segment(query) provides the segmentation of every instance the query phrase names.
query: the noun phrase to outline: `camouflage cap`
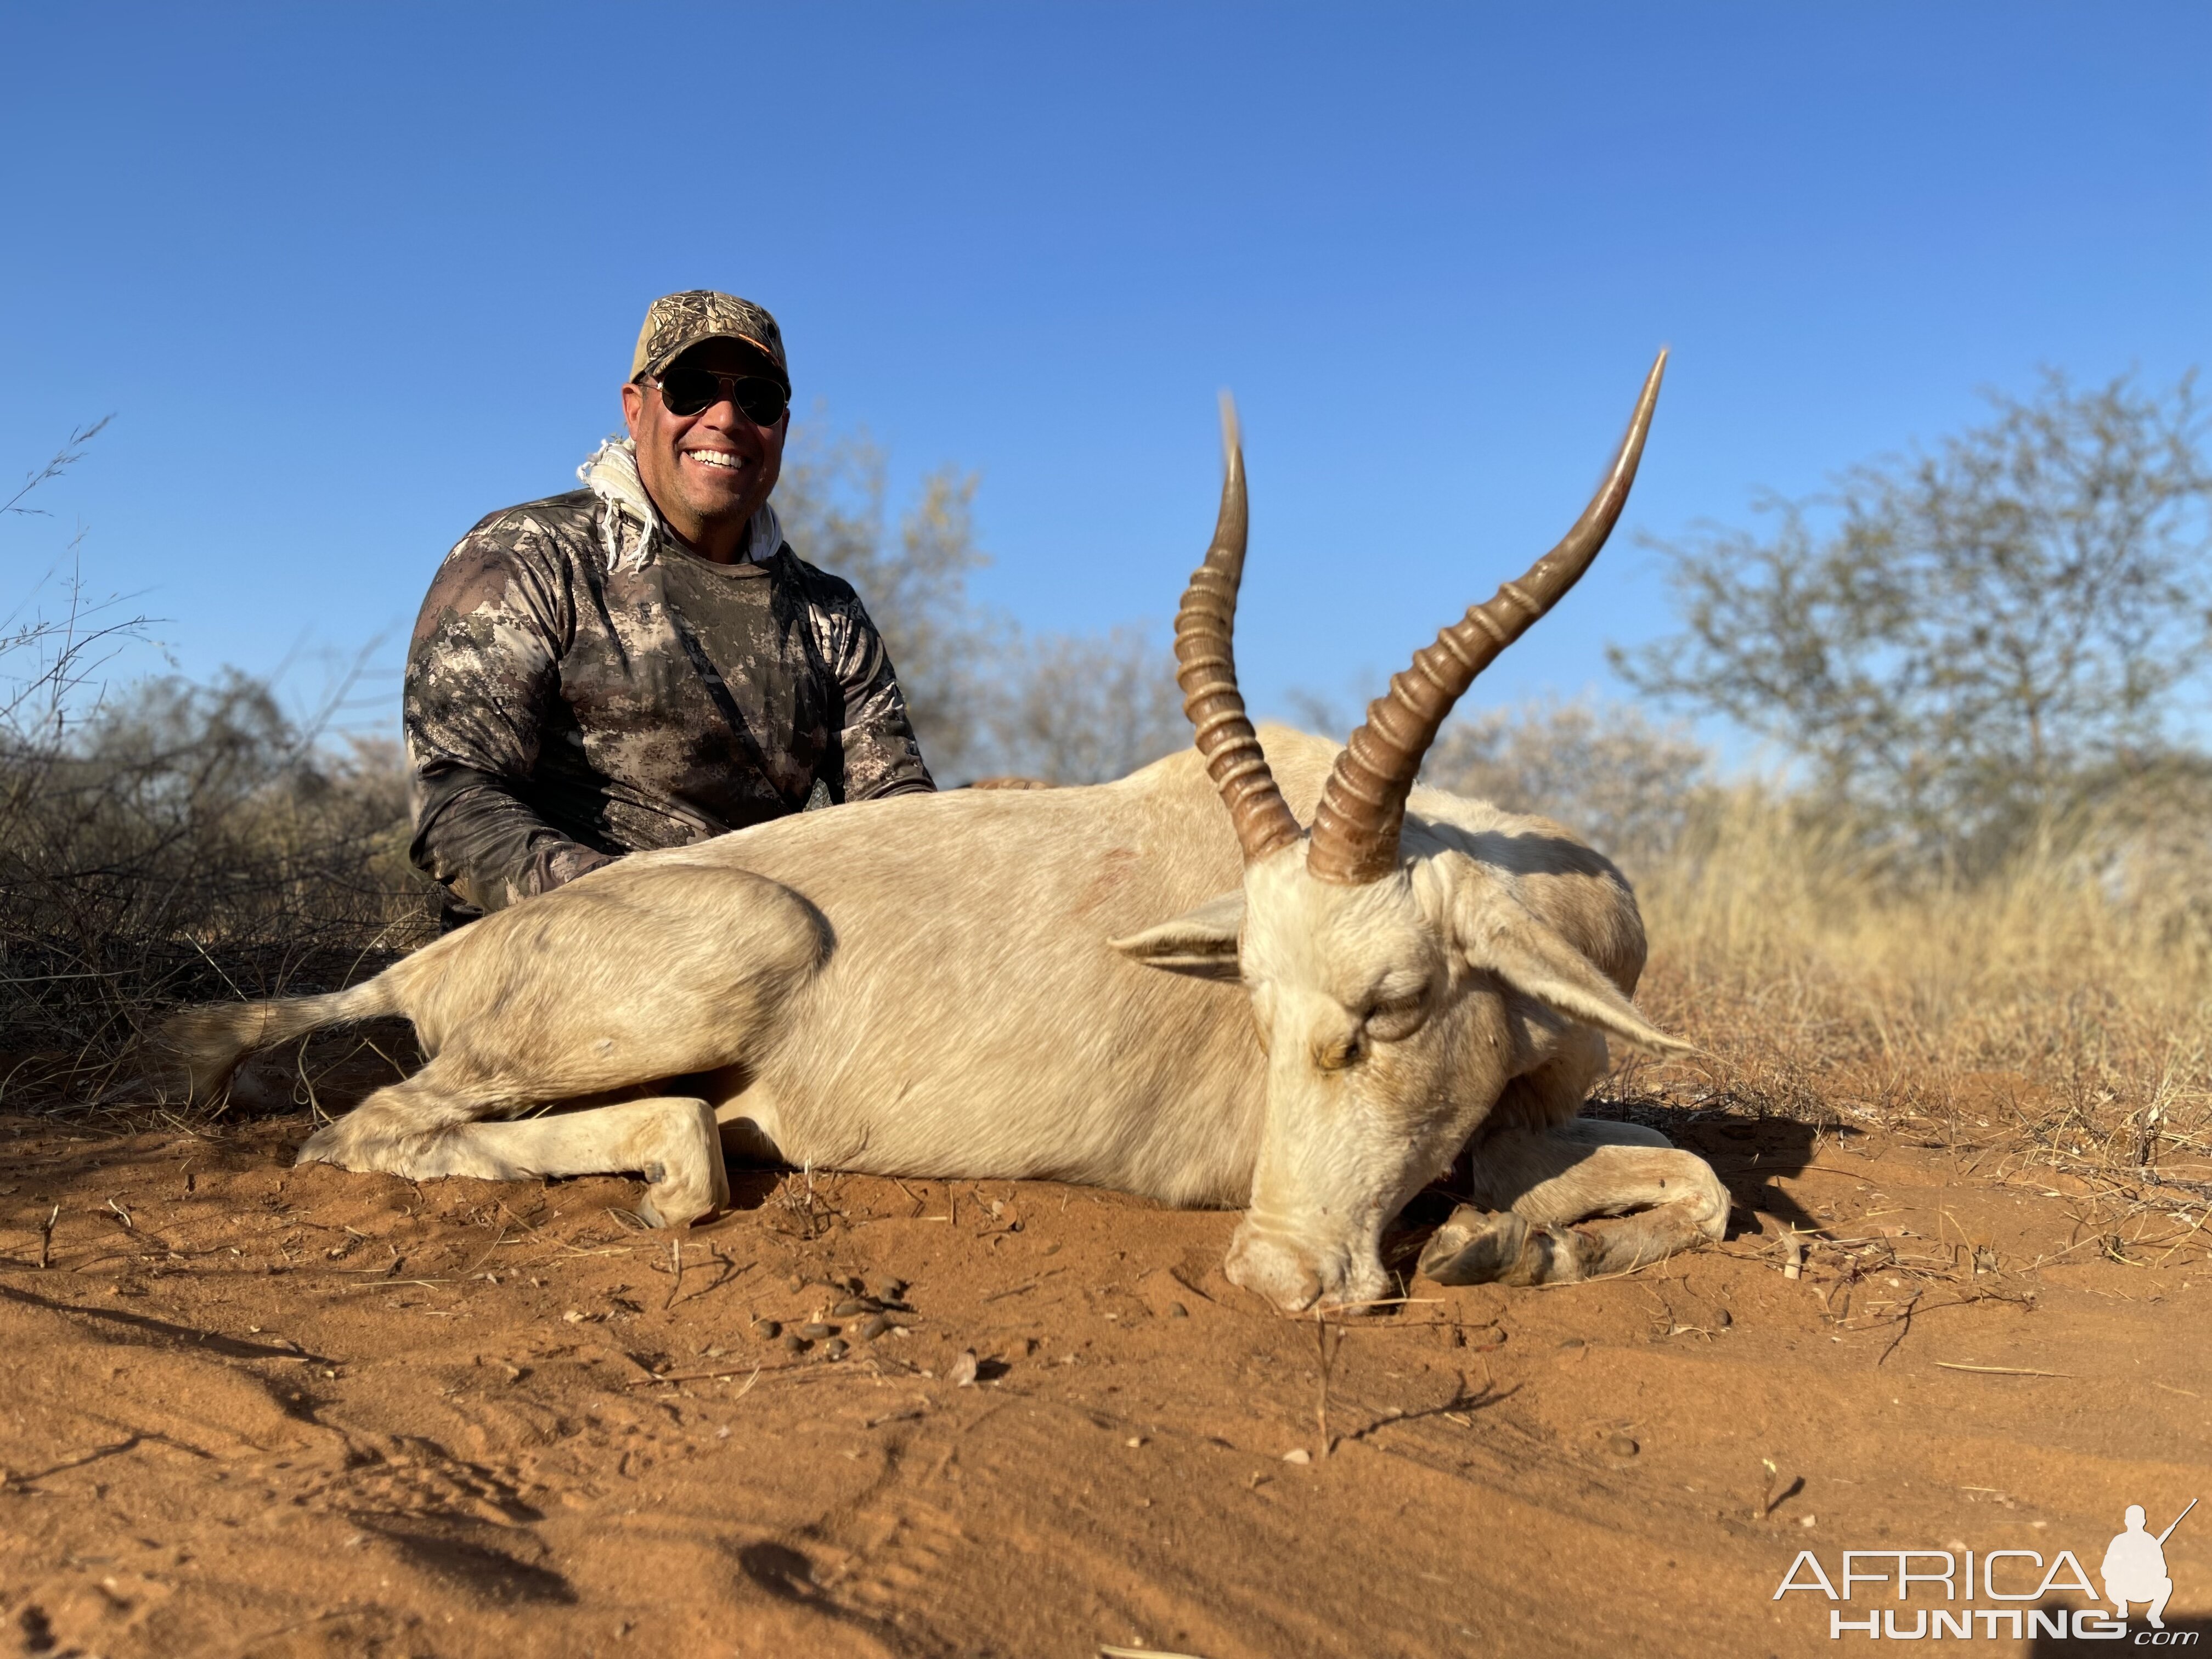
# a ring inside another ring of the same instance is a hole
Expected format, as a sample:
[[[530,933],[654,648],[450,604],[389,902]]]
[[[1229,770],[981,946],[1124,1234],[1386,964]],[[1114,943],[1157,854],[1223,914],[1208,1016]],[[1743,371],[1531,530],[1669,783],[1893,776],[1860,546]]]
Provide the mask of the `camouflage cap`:
[[[789,389],[788,370],[779,327],[767,310],[744,299],[713,290],[691,290],[663,296],[649,306],[635,348],[630,380],[662,372],[679,354],[706,340],[732,337],[752,346],[770,358]]]

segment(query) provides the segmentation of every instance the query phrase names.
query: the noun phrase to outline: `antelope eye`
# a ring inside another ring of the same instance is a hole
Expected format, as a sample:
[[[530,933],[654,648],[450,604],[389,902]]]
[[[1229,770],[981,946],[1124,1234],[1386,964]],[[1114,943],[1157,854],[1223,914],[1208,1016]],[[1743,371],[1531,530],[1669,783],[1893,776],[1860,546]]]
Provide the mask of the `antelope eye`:
[[[1427,998],[1425,990],[1381,1000],[1370,1008],[1361,1022],[1367,1034],[1378,1042],[1401,1042],[1416,1032],[1426,1020]]]

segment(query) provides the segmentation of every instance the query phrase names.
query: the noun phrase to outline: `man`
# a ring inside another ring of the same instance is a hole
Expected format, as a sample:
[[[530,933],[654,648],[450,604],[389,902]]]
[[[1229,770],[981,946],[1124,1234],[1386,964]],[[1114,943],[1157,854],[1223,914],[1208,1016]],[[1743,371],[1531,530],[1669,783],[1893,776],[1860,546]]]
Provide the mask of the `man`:
[[[700,289],[658,299],[648,310],[622,397],[629,441],[604,443],[578,471],[586,488],[490,515],[454,546],[433,581],[412,638],[403,713],[416,808],[412,860],[443,886],[448,927],[545,891],[630,851],[684,844],[808,807],[933,789],[882,640],[851,586],[796,557],[769,503],[787,434],[790,383],[779,326],[763,308],[735,296]]]

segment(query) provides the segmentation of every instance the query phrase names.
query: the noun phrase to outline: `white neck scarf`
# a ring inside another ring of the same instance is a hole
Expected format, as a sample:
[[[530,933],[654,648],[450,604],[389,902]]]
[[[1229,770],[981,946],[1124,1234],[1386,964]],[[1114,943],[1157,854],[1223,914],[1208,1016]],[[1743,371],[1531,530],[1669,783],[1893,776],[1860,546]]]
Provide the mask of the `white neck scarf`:
[[[630,568],[641,570],[653,562],[660,541],[676,539],[661,518],[640,477],[632,440],[609,438],[577,470],[577,475],[599,501],[599,530],[611,572],[623,565],[622,528],[624,519],[635,520],[639,530],[630,556]],[[784,540],[779,518],[771,504],[764,503],[749,520],[738,557],[754,562],[764,562],[777,553]]]

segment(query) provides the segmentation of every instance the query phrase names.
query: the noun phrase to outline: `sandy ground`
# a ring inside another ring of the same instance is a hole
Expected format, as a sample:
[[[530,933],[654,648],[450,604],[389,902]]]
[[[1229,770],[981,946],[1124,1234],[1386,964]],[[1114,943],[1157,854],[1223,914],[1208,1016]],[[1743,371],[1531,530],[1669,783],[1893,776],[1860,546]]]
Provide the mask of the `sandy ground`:
[[[2071,1550],[2094,1571],[2127,1503],[2144,1504],[2156,1528],[2212,1484],[2211,1266],[2163,1219],[2100,1233],[2077,1199],[2036,1177],[1995,1178],[1974,1155],[1709,1114],[1676,1130],[1714,1161],[1745,1208],[1729,1243],[1612,1281],[1541,1291],[1409,1285],[1405,1304],[1337,1327],[1274,1316],[1219,1274],[1234,1218],[1056,1187],[738,1175],[739,1209],[676,1242],[629,1221],[634,1183],[424,1184],[288,1167],[304,1118],[125,1133],[36,1118],[0,1119],[0,1653],[118,1655],[1096,1655],[1105,1643],[1227,1659],[1312,1655],[1754,1655],[1838,1651],[1820,1594],[1772,1595],[1803,1548],[1833,1577],[1843,1550]],[[2168,1541],[2177,1632],[2212,1613],[2212,1504]],[[1779,1271],[1786,1223],[1820,1231],[1804,1279]],[[1976,1631],[1976,1652],[2063,1650]],[[2033,1589],[2036,1569],[2014,1557],[2007,1589]]]

